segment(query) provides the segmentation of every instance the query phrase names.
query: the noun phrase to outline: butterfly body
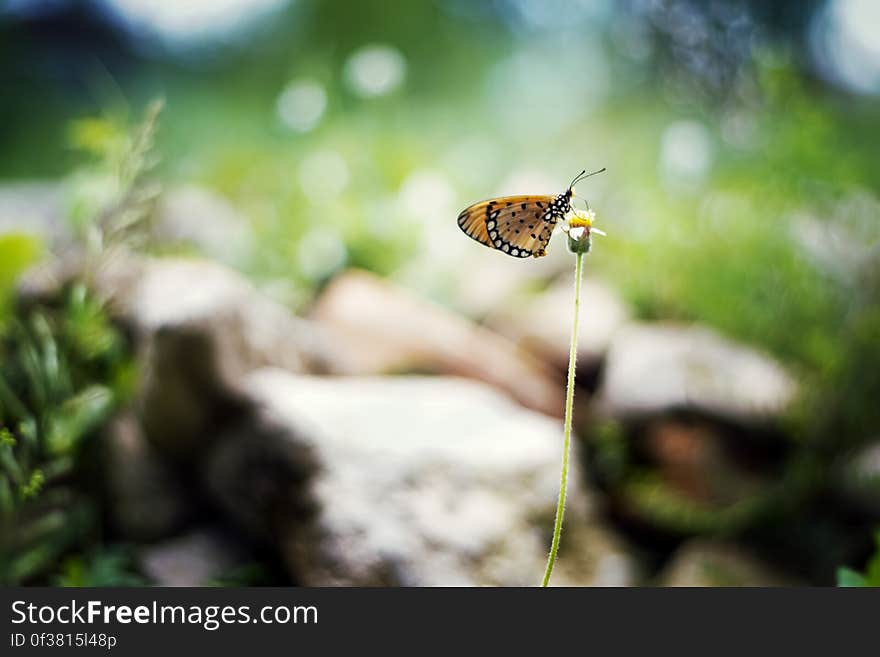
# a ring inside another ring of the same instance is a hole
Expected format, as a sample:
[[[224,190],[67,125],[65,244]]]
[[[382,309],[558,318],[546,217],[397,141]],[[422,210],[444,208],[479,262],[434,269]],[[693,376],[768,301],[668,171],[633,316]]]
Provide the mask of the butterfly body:
[[[458,225],[465,234],[486,246],[518,258],[539,257],[546,255],[546,247],[558,222],[572,212],[571,201],[574,195],[574,182],[585,177],[582,172],[565,191],[557,195],[529,195],[501,197],[478,202],[464,209],[458,217]]]

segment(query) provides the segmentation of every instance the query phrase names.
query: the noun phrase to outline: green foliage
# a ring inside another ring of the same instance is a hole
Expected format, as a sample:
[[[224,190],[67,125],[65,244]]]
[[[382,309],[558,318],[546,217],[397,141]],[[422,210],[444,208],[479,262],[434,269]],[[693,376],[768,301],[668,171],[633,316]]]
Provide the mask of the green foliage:
[[[24,269],[35,261],[41,252],[41,245],[38,239],[25,234],[7,233],[0,236],[0,330],[2,330],[9,312],[15,282]]]
[[[134,560],[129,547],[116,544],[85,554],[74,554],[65,559],[61,567],[61,572],[52,579],[52,584],[56,586],[75,587],[105,587],[138,586],[145,584],[144,578],[137,574]]]
[[[224,587],[238,587],[261,586],[271,585],[277,581],[265,565],[255,562],[248,562],[233,567],[228,571],[212,579],[208,584],[209,586]]]
[[[88,480],[88,443],[132,389],[135,369],[122,336],[109,320],[100,301],[88,292],[89,275],[109,249],[116,246],[141,247],[149,241],[150,222],[158,192],[149,175],[156,163],[153,148],[162,102],[150,104],[141,123],[130,128],[123,116],[79,120],[70,125],[70,144],[88,155],[90,161],[76,169],[68,180],[68,213],[87,256],[85,278],[64,290],[59,308],[52,304],[16,309],[0,327],[0,545],[0,583],[45,582],[64,554],[71,554],[56,582],[74,585],[131,584],[141,581],[130,573],[129,559],[118,551],[83,551],[101,535],[98,496]],[[16,276],[38,254],[37,244],[29,238],[13,235],[0,238],[0,308],[11,306],[11,289]]]
[[[727,504],[711,504],[693,499],[668,485],[657,475],[649,471],[633,470],[621,484],[620,495],[630,512],[649,520],[657,527],[668,532],[683,535],[718,534],[733,535],[747,526],[767,504],[766,496],[756,493]]]
[[[606,485],[613,486],[619,484],[625,474],[630,462],[629,445],[626,434],[622,426],[616,421],[609,420],[597,425],[593,431],[590,442],[590,446],[593,451],[590,458],[590,464]]]
[[[128,392],[123,386],[112,387],[113,382],[126,380],[118,374],[130,367],[124,341],[80,284],[69,289],[60,308],[37,307],[14,314],[0,339],[0,518],[0,583],[36,582],[53,569],[61,555],[91,539],[98,529],[95,502],[87,492],[89,485],[83,481],[87,443]]]
[[[830,467],[860,445],[875,439],[880,426],[880,282],[877,250],[880,245],[880,182],[874,162],[877,145],[876,130],[855,111],[811,87],[789,64],[757,62],[759,105],[733,107],[753,120],[755,147],[735,149],[724,144],[719,108],[712,108],[701,118],[716,149],[716,162],[700,187],[675,190],[660,184],[653,172],[639,172],[618,192],[627,199],[626,215],[601,217],[610,236],[593,256],[597,266],[622,289],[643,318],[705,323],[736,339],[765,350],[789,367],[799,382],[802,396],[780,428],[788,440],[770,496],[733,510],[702,508],[632,466],[611,485],[637,514],[654,525],[679,533],[743,532],[770,526],[796,527],[796,519],[834,486]],[[864,531],[856,522],[830,539],[842,545]],[[657,158],[621,131],[622,148],[642,149],[644,159],[653,163]],[[630,107],[616,121],[623,126],[632,127],[642,111]],[[810,556],[822,579],[828,577],[827,566]],[[802,546],[802,554],[818,554],[811,546]]]
[[[95,551],[88,546],[101,539],[100,496],[89,479],[91,440],[132,389],[135,372],[124,338],[109,320],[101,302],[87,291],[90,274],[109,250],[117,246],[140,247],[149,242],[151,219],[159,188],[149,178],[156,164],[153,149],[162,102],[151,103],[141,123],[131,128],[123,116],[78,120],[70,126],[69,143],[90,158],[68,177],[68,214],[87,257],[84,278],[67,286],[59,299],[32,307],[12,308],[12,290],[16,277],[39,253],[38,242],[19,234],[0,237],[0,310],[15,310],[3,313],[0,328],[0,583],[53,582],[72,585],[139,584],[126,551],[113,548]],[[60,574],[51,579],[63,555],[69,555]]]
[[[71,124],[69,136],[70,145],[88,155],[90,161],[79,166],[68,179],[68,214],[76,235],[88,247],[91,254],[96,255],[117,244],[140,248],[148,245],[151,232],[151,221],[160,189],[149,177],[158,162],[153,150],[163,101],[154,101],[147,108],[143,119],[138,125],[130,126],[126,117],[112,116],[82,119]]]
[[[0,327],[0,543],[0,583],[46,582],[64,555],[69,555],[61,573],[52,582],[73,585],[139,584],[124,549],[91,550],[89,546],[101,538],[99,495],[89,480],[89,442],[133,388],[134,365],[122,335],[110,321],[100,301],[88,292],[89,275],[109,250],[118,245],[141,247],[149,240],[151,217],[159,189],[149,178],[156,163],[153,148],[162,102],[150,104],[141,123],[131,128],[120,116],[74,121],[69,132],[70,143],[91,158],[68,178],[69,215],[87,256],[84,280],[71,283],[57,300],[32,307],[17,308]],[[14,234],[0,238],[0,282],[0,305],[9,306],[14,278],[39,252],[34,241]]]
[[[864,573],[860,573],[849,568],[843,567],[839,568],[837,574],[837,580],[838,586],[845,587],[880,587],[880,529],[875,534],[876,551],[868,562]]]
[[[597,257],[647,318],[671,318],[706,322],[745,342],[763,347],[796,369],[806,394],[792,430],[807,440],[836,442],[834,449],[866,440],[880,425],[880,410],[874,400],[880,397],[880,381],[875,363],[880,362],[880,312],[880,275],[876,258],[868,254],[880,244],[879,206],[866,192],[880,188],[872,165],[874,146],[870,139],[843,152],[837,145],[851,142],[853,127],[839,107],[806,87],[791,67],[758,63],[763,105],[753,116],[760,148],[742,152],[722,151],[714,174],[702,192],[672,195],[649,184],[640,186],[633,199],[640,224],[637,235],[613,234],[613,217],[608,218],[610,237]]]
[[[45,477],[41,469],[34,469],[30,474],[28,481],[21,486],[21,497],[23,501],[37,496],[42,489],[45,481]]]

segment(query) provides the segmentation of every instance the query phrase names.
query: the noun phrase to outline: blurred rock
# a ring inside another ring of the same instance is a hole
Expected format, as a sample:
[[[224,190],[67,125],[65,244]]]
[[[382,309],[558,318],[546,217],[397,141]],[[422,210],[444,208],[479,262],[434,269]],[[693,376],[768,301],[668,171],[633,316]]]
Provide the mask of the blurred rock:
[[[731,451],[729,444],[736,440],[736,436],[725,435],[724,429],[711,423],[693,419],[663,418],[652,422],[645,428],[642,439],[646,456],[655,467],[656,471],[664,482],[694,501],[707,504],[728,505],[753,495],[769,483],[767,478],[761,476],[755,467],[744,467]]]
[[[626,439],[628,468],[619,470],[609,489],[609,499],[617,517],[635,528],[675,536],[737,532],[750,525],[761,513],[775,494],[774,481],[780,474],[779,456],[770,449],[762,451],[761,447],[776,446],[774,441],[756,440],[745,431],[700,417],[693,417],[683,414],[657,417],[633,427]]]
[[[869,514],[874,518],[880,518],[880,442],[872,442],[856,451],[845,460],[841,469],[839,478],[839,486],[845,498],[861,511]]]
[[[676,552],[658,577],[658,584],[662,586],[681,587],[745,587],[794,586],[796,582],[778,573],[768,565],[756,559],[737,546],[703,539],[694,539],[683,544]]]
[[[64,286],[78,278],[83,270],[83,260],[81,251],[77,249],[63,249],[59,255],[48,253],[41,261],[27,269],[21,274],[16,282],[16,302],[21,308],[33,307],[45,304],[54,304],[59,302]]]
[[[242,562],[245,556],[240,547],[223,534],[209,529],[201,529],[180,537],[142,548],[140,552],[141,568],[154,585],[177,587],[212,585],[213,581],[223,576]]]
[[[543,573],[557,497],[562,429],[558,421],[519,407],[485,385],[453,377],[321,378],[299,376],[271,368],[247,377],[247,390],[262,409],[252,424],[231,429],[222,437],[205,467],[205,480],[216,501],[251,532],[277,544],[294,580],[306,585],[534,585]],[[569,503],[560,561],[553,584],[633,584],[635,579],[634,564],[613,534],[596,522],[590,500],[575,469],[570,478]]]
[[[54,247],[68,244],[72,238],[70,226],[65,219],[62,188],[58,183],[50,181],[30,181],[0,184],[0,233],[11,232],[22,232],[40,236],[50,245]]]
[[[567,370],[573,309],[574,280],[564,276],[539,295],[529,297],[521,295],[487,318],[487,324],[548,361],[560,369]],[[629,309],[612,289],[588,275],[582,282],[581,299],[581,312],[578,336],[578,367],[596,367],[607,351],[615,332],[630,319]]]
[[[150,440],[166,453],[187,456],[203,446],[216,425],[226,423],[244,410],[238,394],[239,383],[247,373],[262,366],[270,365],[300,372],[319,365],[319,340],[311,324],[292,315],[283,307],[260,295],[242,276],[223,266],[202,260],[153,259],[143,261],[136,279],[106,273],[98,288],[105,287],[114,314],[132,330],[136,337],[140,359],[144,366],[138,405],[139,414]]]
[[[299,372],[324,370],[324,343],[313,323],[294,316],[284,307],[259,293],[242,275],[223,265],[200,259],[140,257],[122,248],[113,248],[89,265],[54,261],[25,273],[17,289],[22,302],[56,297],[65,284],[85,271],[95,293],[105,302],[112,318],[124,327],[133,340],[140,367],[141,380],[135,407],[149,440],[164,454],[188,459],[207,443],[217,425],[227,424],[246,410],[238,390],[241,379],[249,372],[264,366],[275,366]]]
[[[628,325],[616,332],[609,351],[600,392],[602,409],[612,417],[623,418],[641,417],[675,409],[692,409],[746,425],[761,424],[778,418],[796,395],[795,381],[777,362],[751,349],[728,340],[705,328],[668,325],[643,325]]]
[[[392,284],[366,272],[352,271],[335,278],[314,306],[312,316],[324,329],[333,346],[330,356],[332,369],[335,373],[356,375],[414,371],[457,375],[484,381],[506,392],[525,406],[548,414],[561,415],[564,403],[562,387],[555,372],[508,340],[450,311],[419,298]]]
[[[156,237],[163,242],[186,242],[192,244],[203,254],[227,263],[242,263],[253,249],[253,236],[248,222],[224,199],[211,190],[193,185],[187,185],[168,190],[161,199],[156,227]]]
[[[173,471],[165,464],[145,438],[137,421],[129,414],[123,414],[112,420],[104,432],[105,473],[110,511],[115,528],[125,540],[140,541],[151,541],[166,537],[178,530],[192,514],[194,505],[189,492]]]

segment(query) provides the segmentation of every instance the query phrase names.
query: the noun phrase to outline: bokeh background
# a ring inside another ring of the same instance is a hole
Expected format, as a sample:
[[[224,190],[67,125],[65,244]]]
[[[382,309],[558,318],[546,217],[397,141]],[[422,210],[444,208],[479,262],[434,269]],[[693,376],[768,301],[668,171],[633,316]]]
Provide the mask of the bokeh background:
[[[641,0],[347,1],[338,0],[6,0],[0,3],[0,467],[0,576],[5,583],[84,585],[195,584],[507,585],[536,583],[542,571],[555,505],[574,262],[557,234],[542,260],[518,261],[481,247],[458,231],[455,216],[472,201],[508,193],[558,193],[581,168],[609,170],[578,185],[608,236],[596,239],[586,265],[576,414],[577,462],[557,583],[631,585],[880,585],[880,250],[880,5],[870,0],[751,1]]]

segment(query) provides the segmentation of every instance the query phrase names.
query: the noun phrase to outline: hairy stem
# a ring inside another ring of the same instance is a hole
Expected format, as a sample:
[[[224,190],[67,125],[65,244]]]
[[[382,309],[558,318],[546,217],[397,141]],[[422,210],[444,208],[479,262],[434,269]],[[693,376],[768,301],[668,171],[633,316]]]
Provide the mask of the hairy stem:
[[[565,506],[572,424],[578,329],[583,256],[583,252],[577,252],[576,257],[574,307],[574,316],[571,336],[566,394],[563,442],[563,452],[559,494],[552,541],[547,563],[541,586],[547,587],[556,561],[560,540]]]

